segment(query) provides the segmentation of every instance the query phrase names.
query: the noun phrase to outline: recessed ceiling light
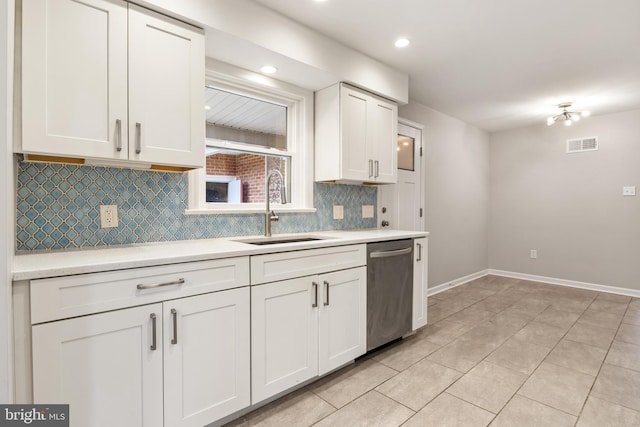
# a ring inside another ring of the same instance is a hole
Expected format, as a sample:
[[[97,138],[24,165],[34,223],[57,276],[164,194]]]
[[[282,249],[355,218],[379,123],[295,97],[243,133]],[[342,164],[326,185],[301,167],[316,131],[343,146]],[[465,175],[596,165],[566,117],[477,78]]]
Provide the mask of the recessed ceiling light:
[[[278,71],[277,68],[271,65],[265,65],[260,68],[260,70],[261,72],[267,74],[273,74],[277,72]]]
[[[400,38],[395,41],[395,46],[399,48],[403,48],[409,46],[410,42],[410,40],[406,38]]]
[[[207,105],[206,106],[205,104],[204,109],[208,111],[209,110],[211,110],[211,106]]]
[[[313,0],[318,3],[326,2],[328,0]]]

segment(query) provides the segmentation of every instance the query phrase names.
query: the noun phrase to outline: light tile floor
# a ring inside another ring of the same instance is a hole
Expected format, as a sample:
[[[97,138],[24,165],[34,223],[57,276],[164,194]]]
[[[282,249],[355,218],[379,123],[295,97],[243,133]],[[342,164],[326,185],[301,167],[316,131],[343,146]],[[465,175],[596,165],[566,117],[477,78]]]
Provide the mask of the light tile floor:
[[[623,296],[493,276],[487,276],[429,298],[428,325],[409,338],[360,359],[356,362],[306,387],[269,404],[231,423],[235,426],[432,426],[541,426],[614,427],[640,426],[640,299]]]

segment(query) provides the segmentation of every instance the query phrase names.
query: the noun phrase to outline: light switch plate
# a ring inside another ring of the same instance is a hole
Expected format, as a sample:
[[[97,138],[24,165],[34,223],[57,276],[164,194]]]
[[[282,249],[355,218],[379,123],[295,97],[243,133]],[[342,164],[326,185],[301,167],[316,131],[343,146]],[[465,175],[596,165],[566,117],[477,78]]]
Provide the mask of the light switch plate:
[[[373,218],[374,216],[374,206],[372,205],[363,205],[362,208],[362,218]]]
[[[343,219],[344,217],[344,207],[341,205],[334,205],[333,208],[333,219]]]
[[[635,196],[636,194],[636,187],[634,186],[624,186],[623,189],[623,196]]]

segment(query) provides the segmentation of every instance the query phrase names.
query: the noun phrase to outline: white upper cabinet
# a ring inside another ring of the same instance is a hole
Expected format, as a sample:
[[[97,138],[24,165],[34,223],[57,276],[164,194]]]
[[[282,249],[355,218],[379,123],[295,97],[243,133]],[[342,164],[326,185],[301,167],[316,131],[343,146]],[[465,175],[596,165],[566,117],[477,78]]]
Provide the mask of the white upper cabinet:
[[[169,164],[202,167],[204,162],[204,132],[205,128],[204,107],[204,38],[201,32],[188,25],[167,18],[130,4],[129,9],[129,158],[150,163]]]
[[[127,158],[126,151],[116,151],[116,145],[127,128],[127,4],[123,1],[88,0],[81,3],[68,0],[32,0],[23,2],[22,43],[22,151],[49,155],[82,156],[123,159]]]
[[[338,84],[316,92],[315,115],[315,159],[316,181],[346,181],[380,183],[397,183],[397,107],[395,103],[343,84]]]
[[[80,2],[69,0],[30,0],[23,2],[22,25],[22,130],[20,151],[29,154],[100,159],[137,161],[152,164],[191,167],[203,167],[204,117],[204,37],[201,30],[119,0],[87,0]]]

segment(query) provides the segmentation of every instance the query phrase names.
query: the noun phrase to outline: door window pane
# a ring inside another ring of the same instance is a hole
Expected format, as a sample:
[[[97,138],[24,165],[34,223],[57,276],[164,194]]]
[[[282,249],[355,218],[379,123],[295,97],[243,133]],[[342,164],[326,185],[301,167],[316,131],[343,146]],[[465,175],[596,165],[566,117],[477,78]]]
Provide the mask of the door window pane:
[[[414,148],[415,142],[414,138],[402,135],[398,135],[397,142],[398,164],[398,169],[413,171],[415,166],[414,165]]]

